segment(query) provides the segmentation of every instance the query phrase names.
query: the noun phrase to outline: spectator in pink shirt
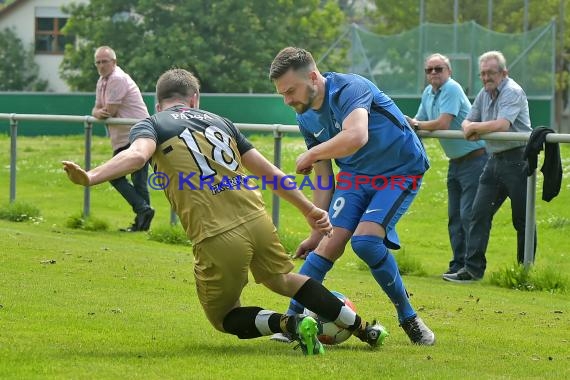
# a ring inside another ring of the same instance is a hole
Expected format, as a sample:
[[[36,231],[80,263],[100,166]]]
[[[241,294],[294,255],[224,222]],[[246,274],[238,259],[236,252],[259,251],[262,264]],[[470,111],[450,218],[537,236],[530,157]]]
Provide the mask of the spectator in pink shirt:
[[[113,49],[107,46],[100,46],[95,53],[95,64],[100,77],[97,83],[95,105],[91,114],[98,119],[105,119],[111,117],[143,119],[149,117],[148,111],[139,88],[132,78],[117,65],[116,55]],[[136,215],[132,225],[120,230],[125,232],[147,231],[154,216],[154,210],[150,205],[150,199],[147,185],[148,173],[148,162],[140,169],[131,174],[131,183],[125,176],[109,181],[112,185],[125,199],[131,206]],[[132,126],[120,124],[108,124],[107,127],[110,138],[114,156],[129,147],[129,133]]]

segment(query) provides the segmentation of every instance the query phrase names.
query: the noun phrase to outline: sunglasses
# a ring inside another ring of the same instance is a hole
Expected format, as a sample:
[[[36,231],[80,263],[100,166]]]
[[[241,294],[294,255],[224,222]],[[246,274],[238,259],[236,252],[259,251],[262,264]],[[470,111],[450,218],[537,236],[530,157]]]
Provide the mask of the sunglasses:
[[[438,66],[434,67],[428,67],[424,69],[425,73],[428,74],[433,73],[431,72],[440,73],[444,70],[444,67],[442,66]]]
[[[106,64],[112,61],[110,60],[104,59],[106,60],[98,60],[94,62],[96,66],[97,65],[102,64]]]

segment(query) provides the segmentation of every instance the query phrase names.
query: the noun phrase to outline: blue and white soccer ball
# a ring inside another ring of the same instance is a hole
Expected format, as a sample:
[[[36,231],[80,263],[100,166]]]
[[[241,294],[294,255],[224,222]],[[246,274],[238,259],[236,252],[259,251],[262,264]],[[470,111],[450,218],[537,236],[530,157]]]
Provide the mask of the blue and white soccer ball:
[[[338,326],[333,322],[322,318],[311,311],[305,308],[304,314],[311,316],[317,320],[322,323],[323,328],[323,332],[318,337],[319,341],[324,344],[329,345],[334,345],[339,344],[345,341],[351,337],[352,333],[348,330]],[[336,291],[330,291],[347,306],[356,312],[356,308],[350,299],[341,293]]]

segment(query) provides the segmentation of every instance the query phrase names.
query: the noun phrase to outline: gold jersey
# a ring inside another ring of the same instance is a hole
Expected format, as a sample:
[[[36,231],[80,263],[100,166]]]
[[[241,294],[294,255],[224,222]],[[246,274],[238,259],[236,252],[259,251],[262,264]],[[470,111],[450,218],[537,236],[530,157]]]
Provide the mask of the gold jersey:
[[[139,122],[132,128],[130,137],[131,141],[141,137],[154,139],[158,144],[151,161],[155,174],[154,178],[162,178],[158,185],[163,188],[171,206],[178,216],[188,236],[194,243],[229,230],[266,212],[260,192],[250,180],[246,182],[247,176],[241,162],[241,155],[254,147],[229,120],[203,110],[175,106]]]

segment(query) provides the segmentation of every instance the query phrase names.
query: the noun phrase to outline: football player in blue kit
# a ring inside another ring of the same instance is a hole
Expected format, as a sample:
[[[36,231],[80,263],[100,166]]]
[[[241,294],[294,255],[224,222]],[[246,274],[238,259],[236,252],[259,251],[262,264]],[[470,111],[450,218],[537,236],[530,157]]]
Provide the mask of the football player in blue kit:
[[[369,267],[374,278],[396,307],[399,323],[414,344],[431,345],[435,344],[435,335],[426,325],[411,305],[396,262],[389,249],[400,249],[400,244],[395,228],[397,222],[408,209],[419,190],[422,176],[430,166],[421,142],[407,122],[404,115],[392,100],[367,79],[358,75],[329,72],[321,74],[310,52],[297,47],[287,47],[280,51],[271,64],[269,77],[286,104],[294,108],[299,126],[308,149],[296,159],[296,172],[305,175],[313,172],[325,186],[315,187],[313,201],[317,206],[328,210],[335,233],[329,238],[313,233],[299,245],[295,256],[306,259],[299,272],[322,282],[335,261],[343,254],[346,244],[350,241],[353,250]],[[342,186],[325,182],[333,180],[332,159],[339,168],[338,178],[343,178]],[[287,314],[302,312],[303,306],[292,300]],[[276,334],[272,339],[287,341],[287,336]]]

